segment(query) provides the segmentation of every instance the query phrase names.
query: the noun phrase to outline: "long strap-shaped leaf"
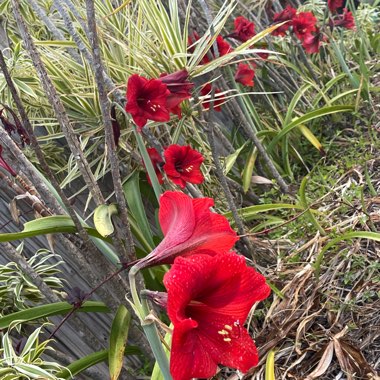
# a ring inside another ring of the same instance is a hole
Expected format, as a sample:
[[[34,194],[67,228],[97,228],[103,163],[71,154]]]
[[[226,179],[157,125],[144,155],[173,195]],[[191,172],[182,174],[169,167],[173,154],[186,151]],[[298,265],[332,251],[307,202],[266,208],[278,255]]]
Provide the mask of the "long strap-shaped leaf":
[[[23,322],[35,320],[55,315],[60,315],[65,314],[69,312],[73,309],[73,305],[66,302],[58,302],[45,305],[33,307],[32,308],[20,311],[1,317],[0,318],[0,330],[8,328],[11,324],[16,322],[14,321],[23,321]],[[79,312],[96,312],[107,313],[110,311],[106,305],[102,302],[94,301],[86,301],[81,307],[76,310]]]

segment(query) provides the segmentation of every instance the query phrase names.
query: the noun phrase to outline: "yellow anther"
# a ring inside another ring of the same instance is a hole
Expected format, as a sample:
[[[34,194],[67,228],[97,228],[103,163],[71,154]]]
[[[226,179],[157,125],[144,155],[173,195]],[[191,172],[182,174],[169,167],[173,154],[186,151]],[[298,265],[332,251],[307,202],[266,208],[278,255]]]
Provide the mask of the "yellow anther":
[[[234,329],[229,325],[224,325],[224,327],[228,330],[232,331]]]

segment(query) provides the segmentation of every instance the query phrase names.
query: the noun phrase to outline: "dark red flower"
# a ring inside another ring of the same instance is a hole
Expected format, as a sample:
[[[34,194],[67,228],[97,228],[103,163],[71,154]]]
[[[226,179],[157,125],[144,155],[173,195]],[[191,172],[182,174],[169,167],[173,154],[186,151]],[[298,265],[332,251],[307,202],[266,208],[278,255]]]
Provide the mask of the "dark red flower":
[[[157,150],[154,148],[147,148],[147,151],[151,161],[154,169],[157,176],[158,181],[161,185],[163,182],[163,175],[161,172],[160,168],[162,168],[164,164],[164,161]],[[152,184],[149,176],[146,172],[147,179],[150,185],[151,184]]]
[[[170,116],[169,111],[166,106],[167,99],[170,94],[170,92],[162,81],[157,79],[148,79],[137,74],[133,74],[128,80],[126,98],[127,98],[126,111],[131,114],[135,123],[140,129],[150,120],[161,122],[170,121]]]
[[[110,111],[111,121],[113,133],[113,137],[115,144],[116,147],[118,147],[120,135],[121,135],[121,130],[120,125],[117,119],[116,112],[116,106],[114,105],[112,105]]]
[[[279,13],[275,13],[273,19],[274,23],[279,23],[292,20],[293,18],[296,14],[297,10],[288,5],[283,11]],[[279,27],[271,33],[272,35],[277,36],[285,36],[286,32],[289,28],[291,25],[290,21],[287,23]]]
[[[204,178],[200,170],[200,167],[204,159],[200,153],[189,146],[182,146],[174,144],[168,147],[164,152],[165,164],[163,168],[168,178],[173,182],[183,188],[185,187],[187,182],[197,184],[203,183]]]
[[[223,56],[232,51],[232,49],[230,45],[224,40],[222,36],[217,36],[216,40],[219,56]],[[210,59],[208,55],[211,54],[215,59],[214,49],[212,45],[209,51],[209,53],[204,56],[201,61],[201,64],[206,64],[210,62]],[[197,32],[194,31],[192,35],[188,37],[188,44],[191,45],[195,42],[200,39],[200,37]],[[193,52],[195,48],[190,48],[190,51]]]
[[[254,86],[254,84],[253,79],[255,75],[255,71],[247,64],[241,63],[239,63],[234,79],[245,86]]]
[[[322,43],[322,41],[326,41],[326,38],[320,31],[318,27],[317,30],[315,34],[310,34],[305,36],[302,45],[307,53],[311,54],[320,52],[319,51],[320,47]]]
[[[329,9],[332,13],[337,12],[335,11],[343,6],[343,0],[328,0],[328,7]]]
[[[234,21],[235,30],[228,36],[243,42],[247,41],[255,35],[255,27],[254,23],[242,16],[238,16]]]
[[[6,105],[2,104],[4,108],[0,110],[0,120],[8,134],[12,137],[12,134],[18,134],[18,135],[20,139],[20,143],[22,147],[25,147],[25,144],[29,145],[30,144],[30,140],[29,136],[27,132],[23,126],[18,116],[11,108]],[[10,113],[11,114],[14,121],[14,125],[4,114],[3,116],[4,110],[5,108],[9,114]]]
[[[355,21],[352,12],[351,12],[347,10],[349,9],[345,8],[343,10],[343,14],[337,16],[333,21],[333,25],[336,27],[341,27],[349,29],[355,29]]]
[[[212,255],[228,252],[233,246],[238,239],[236,232],[232,230],[227,219],[223,216],[210,211],[210,207],[214,206],[214,201],[210,198],[199,198],[193,199],[181,192],[176,192],[166,191],[160,198],[159,221],[164,237],[160,244],[147,256],[139,262],[138,267],[142,268],[156,265],[167,264],[171,264],[176,256],[187,256],[192,254],[194,250],[201,253]]]
[[[189,75],[186,69],[184,69],[171,74],[161,74],[159,80],[168,86],[166,87],[170,92],[169,96],[167,97],[166,106],[172,114],[176,114],[181,119],[181,112],[180,103],[184,100],[191,98],[191,90],[194,86],[194,84],[188,80]]]
[[[164,277],[164,284],[168,293],[167,309],[169,317],[173,325],[173,332],[170,362],[170,370],[174,380],[189,380],[193,378],[209,378],[216,374],[218,363],[245,372],[258,363],[258,353],[252,338],[243,326],[250,310],[255,303],[269,297],[270,289],[263,276],[247,265],[244,257],[231,252],[212,257],[205,255],[194,255],[187,258],[178,257],[171,268]]]
[[[317,20],[313,14],[312,12],[300,12],[294,16],[292,21],[293,31],[298,38],[302,41],[308,35],[316,31],[316,24]]]
[[[1,167],[7,171],[14,177],[18,176],[17,175],[17,174],[7,163],[3,158],[1,155],[2,153],[2,149],[3,149],[1,145],[0,146],[0,167]]]
[[[221,106],[224,102],[225,101],[225,97],[221,95],[222,96],[217,96],[219,95],[221,91],[220,90],[216,88],[214,93],[213,106],[213,110],[220,112],[221,110]],[[202,87],[201,91],[201,95],[204,96],[210,95],[211,96],[212,85],[209,83]],[[210,108],[210,103],[211,103],[210,99],[206,99],[202,103],[203,108],[208,109]]]

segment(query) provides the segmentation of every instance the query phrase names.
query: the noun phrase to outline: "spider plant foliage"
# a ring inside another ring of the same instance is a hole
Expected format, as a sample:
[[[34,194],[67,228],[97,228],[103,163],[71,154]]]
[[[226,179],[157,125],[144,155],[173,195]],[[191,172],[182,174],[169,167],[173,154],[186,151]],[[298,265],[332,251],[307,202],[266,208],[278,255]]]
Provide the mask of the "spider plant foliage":
[[[38,328],[26,339],[20,339],[18,342],[9,335],[9,331],[5,333],[2,337],[0,348],[0,374],[2,379],[12,380],[31,379],[37,379],[59,380],[63,378],[55,376],[65,368],[54,362],[47,361],[41,358],[44,353],[52,348],[48,346],[51,340],[44,340],[41,342],[39,338],[44,325]]]
[[[19,265],[14,262],[10,262],[4,265],[0,265],[0,317],[10,313],[26,309],[44,300],[44,296],[26,273],[23,272]],[[45,249],[39,249],[33,256],[26,260],[29,266],[40,276],[44,283],[52,289],[57,291],[63,287],[62,280],[57,276],[61,271],[57,268],[62,262],[59,256],[50,252]],[[23,245],[20,245],[17,249],[21,255]],[[56,262],[52,263],[52,258]]]

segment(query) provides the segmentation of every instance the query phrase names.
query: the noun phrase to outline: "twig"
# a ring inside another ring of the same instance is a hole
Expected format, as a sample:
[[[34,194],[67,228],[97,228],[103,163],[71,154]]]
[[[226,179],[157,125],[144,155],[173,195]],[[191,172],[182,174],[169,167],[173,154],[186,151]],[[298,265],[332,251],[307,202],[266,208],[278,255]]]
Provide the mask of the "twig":
[[[34,131],[22,102],[18,94],[6,65],[2,52],[0,50],[0,67],[3,73],[10,91],[12,95],[21,118],[30,138],[31,144],[36,154],[38,160],[45,174],[59,195],[66,208],[67,212],[71,218],[80,236],[89,249],[93,250],[95,247],[90,240],[87,232],[83,227],[77,215],[71,206],[70,202],[66,196],[55,176],[51,170],[46,160],[43,152],[34,133]]]
[[[115,152],[116,148],[113,132],[112,124],[110,116],[110,107],[105,88],[103,66],[101,60],[97,34],[96,29],[96,18],[93,0],[86,0],[87,18],[88,22],[89,36],[92,49],[95,77],[99,94],[99,99],[105,132],[105,136],[107,148],[107,153],[110,163],[115,195],[118,205],[118,209],[120,214],[120,218],[123,224],[122,235],[128,245],[127,252],[124,252],[124,261],[136,259],[135,249],[127,212],[127,207],[123,191],[122,186],[119,168],[119,161]],[[121,244],[122,251],[125,251],[123,245]]]
[[[78,163],[78,166],[86,184],[97,205],[103,204],[105,203],[104,198],[98,186],[85,156],[84,155],[66,112],[63,104],[60,99],[58,94],[49,76],[31,37],[21,14],[18,0],[12,0],[14,14],[22,37],[33,64],[40,79],[42,85],[64,134],[69,147]]]
[[[62,32],[58,29],[47,15],[44,9],[41,7],[39,5],[35,0],[29,0],[29,4],[37,15],[46,26],[56,40],[65,41],[66,39]],[[72,48],[68,48],[67,50],[76,62],[80,63],[82,62],[81,58],[76,51]]]
[[[247,116],[249,113],[247,109],[243,100],[239,97],[235,97],[231,100],[237,103],[236,111],[238,112],[241,120],[242,126],[245,132],[249,137],[252,141],[256,147],[261,157],[268,168],[273,177],[277,182],[284,193],[289,193],[289,187],[280,174],[274,165],[271,159],[265,149],[260,140],[257,136],[252,127],[249,123],[252,122],[249,117],[247,122],[247,117],[243,114],[243,109]],[[227,70],[229,74],[231,81],[234,81],[232,74],[229,68]]]
[[[9,259],[17,263],[21,269],[32,281],[46,298],[51,303],[62,301],[51,289],[43,280],[37,272],[30,265],[22,255],[18,253],[14,247],[9,243],[0,243]],[[74,322],[77,330],[89,345],[98,351],[101,347],[99,341],[93,331],[90,330],[79,318],[75,318]]]
[[[215,88],[212,83],[211,86],[212,86],[210,103],[208,114],[204,119],[207,123],[206,127],[208,139],[215,167],[215,171],[225,195],[228,205],[232,213],[239,235],[244,235],[244,229],[245,230],[243,222],[238,214],[236,205],[233,199],[232,194],[225,177],[223,171],[216,148],[214,133],[214,123],[212,120],[214,112],[214,104]],[[214,33],[212,21],[209,9],[205,1],[203,0],[198,0],[202,8],[212,33]],[[253,248],[251,242],[245,236],[241,239],[244,243],[246,250],[245,254],[253,254]],[[215,58],[217,58],[219,54],[216,40],[213,45]],[[203,112],[201,116],[204,116]]]

